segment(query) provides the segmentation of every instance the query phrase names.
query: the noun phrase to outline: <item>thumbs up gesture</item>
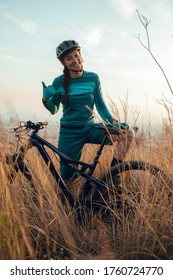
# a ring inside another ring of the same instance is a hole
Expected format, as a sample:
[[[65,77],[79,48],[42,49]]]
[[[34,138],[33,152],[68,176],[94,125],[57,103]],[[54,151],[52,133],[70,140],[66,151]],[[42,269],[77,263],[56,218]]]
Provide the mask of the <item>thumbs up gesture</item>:
[[[42,99],[45,104],[49,99],[51,96],[52,98],[52,94],[53,96],[56,92],[55,88],[51,85],[46,86],[46,85],[42,80],[43,92],[43,99]]]

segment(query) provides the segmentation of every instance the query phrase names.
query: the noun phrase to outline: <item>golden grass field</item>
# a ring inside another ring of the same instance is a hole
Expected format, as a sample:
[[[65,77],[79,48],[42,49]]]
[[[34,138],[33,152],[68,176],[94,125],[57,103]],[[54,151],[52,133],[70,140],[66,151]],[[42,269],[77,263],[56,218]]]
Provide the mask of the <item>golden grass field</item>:
[[[38,205],[34,204],[32,190],[29,182],[20,174],[18,174],[12,184],[8,181],[9,166],[5,163],[5,155],[14,152],[16,148],[16,140],[3,123],[2,121],[0,129],[1,133],[0,153],[1,157],[0,166],[0,259],[33,259],[126,259],[173,259],[173,205],[172,200],[168,201],[167,196],[167,189],[161,181],[155,182],[146,174],[142,175],[141,194],[142,200],[134,205],[135,212],[133,216],[125,216],[122,211],[113,210],[109,223],[103,220],[101,214],[86,216],[85,223],[76,223],[74,214],[71,208],[63,205],[58,196],[58,187],[40,158],[34,148],[28,151],[26,159],[34,175],[34,183],[37,190],[37,195]],[[145,133],[138,131],[137,138],[127,156],[128,160],[134,159],[147,161],[158,166],[164,170],[169,176],[173,178],[173,166],[172,162],[173,148],[173,134],[171,126],[165,122],[162,127],[159,133],[155,136],[150,134],[150,128]],[[104,151],[94,176],[100,176],[109,166],[112,154],[112,148],[107,146]],[[83,152],[82,159],[88,162],[92,160],[96,147],[95,145],[86,145]],[[57,144],[57,139],[51,136],[51,133],[48,127],[42,135],[56,146]],[[77,180],[70,189],[76,196],[82,184],[82,180]],[[136,181],[136,185],[139,186],[139,181]],[[152,184],[152,191],[149,190]]]

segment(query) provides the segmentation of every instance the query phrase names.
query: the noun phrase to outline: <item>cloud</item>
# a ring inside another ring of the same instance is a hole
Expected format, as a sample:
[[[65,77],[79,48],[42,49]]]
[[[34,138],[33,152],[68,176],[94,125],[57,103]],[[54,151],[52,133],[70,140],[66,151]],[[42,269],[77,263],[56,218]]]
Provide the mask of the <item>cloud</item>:
[[[23,63],[31,65],[36,65],[39,63],[35,62],[32,62],[32,61],[19,58],[18,58],[4,54],[0,54],[0,59],[12,61],[19,63]],[[1,48],[0,52],[2,50]]]
[[[136,5],[135,0],[109,0],[112,6],[116,9],[117,13],[119,13],[124,16],[127,17],[129,17],[135,13],[136,9]]]
[[[7,5],[1,2],[0,3],[0,9],[6,9],[7,7]]]
[[[155,4],[151,2],[150,5],[151,5],[151,9],[155,11],[155,12],[159,18],[159,20],[165,21],[165,22],[173,19],[173,5],[172,1],[157,1],[157,5],[155,5]]]
[[[19,26],[22,31],[26,33],[33,34],[36,32],[36,27],[37,27],[35,23],[33,21],[26,19],[25,19],[22,21],[18,19],[14,16],[8,13],[4,13],[4,15],[6,18],[11,20]]]
[[[97,47],[99,44],[101,40],[103,33],[101,29],[96,29],[98,28],[94,29],[88,32],[88,34],[86,34],[86,41],[87,47]]]

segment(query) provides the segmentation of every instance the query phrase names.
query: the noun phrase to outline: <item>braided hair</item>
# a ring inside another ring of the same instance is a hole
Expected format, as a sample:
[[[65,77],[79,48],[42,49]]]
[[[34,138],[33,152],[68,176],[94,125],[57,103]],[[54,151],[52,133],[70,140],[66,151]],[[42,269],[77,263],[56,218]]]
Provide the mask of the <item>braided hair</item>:
[[[62,104],[66,103],[66,102],[68,98],[69,88],[70,88],[69,81],[70,76],[69,71],[69,69],[65,66],[63,71],[64,75],[62,83],[65,91],[65,94],[62,96],[61,100]]]
[[[70,74],[69,70],[65,65],[63,61],[64,56],[71,52],[75,50],[78,50],[79,54],[80,52],[80,47],[75,47],[63,53],[64,54],[60,56],[59,59],[64,66],[64,70],[63,71],[64,75],[62,83],[63,87],[64,87],[65,93],[62,97],[61,100],[62,104],[66,103],[68,98],[69,88],[70,90],[70,84],[69,80],[70,78]]]

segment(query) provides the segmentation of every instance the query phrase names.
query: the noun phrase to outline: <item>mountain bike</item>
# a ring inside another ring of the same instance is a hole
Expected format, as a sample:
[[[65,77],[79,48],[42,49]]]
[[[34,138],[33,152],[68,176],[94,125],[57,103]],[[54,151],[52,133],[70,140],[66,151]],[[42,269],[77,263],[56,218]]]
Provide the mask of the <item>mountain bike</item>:
[[[135,203],[139,201],[141,196],[141,191],[150,192],[151,197],[157,192],[157,188],[161,188],[166,193],[166,197],[170,199],[172,195],[172,181],[162,169],[148,162],[135,160],[126,161],[111,167],[99,178],[94,177],[94,172],[99,162],[102,152],[107,140],[112,133],[118,135],[123,132],[118,128],[108,125],[97,125],[95,129],[105,129],[105,135],[101,144],[99,145],[92,163],[88,163],[80,160],[75,160],[63,153],[56,147],[41,137],[38,133],[41,130],[47,125],[47,123],[41,122],[34,123],[30,120],[25,122],[20,122],[19,126],[13,129],[18,140],[22,134],[27,135],[27,145],[21,145],[13,155],[7,155],[6,161],[10,166],[9,178],[12,183],[18,172],[22,173],[30,183],[31,187],[35,188],[34,183],[33,176],[28,167],[25,158],[27,151],[33,147],[36,147],[43,160],[46,164],[56,182],[57,187],[66,199],[71,207],[78,213],[78,218],[81,214],[81,209],[83,208],[92,210],[95,214],[100,209],[108,209],[111,211],[122,207],[124,201],[128,201],[128,205],[135,206]],[[78,174],[78,178],[81,177],[85,179],[80,192],[77,198],[74,196],[61,176],[59,171],[56,167],[47,149],[50,150],[69,167],[73,169]],[[117,186],[117,178],[121,177],[121,186]]]

